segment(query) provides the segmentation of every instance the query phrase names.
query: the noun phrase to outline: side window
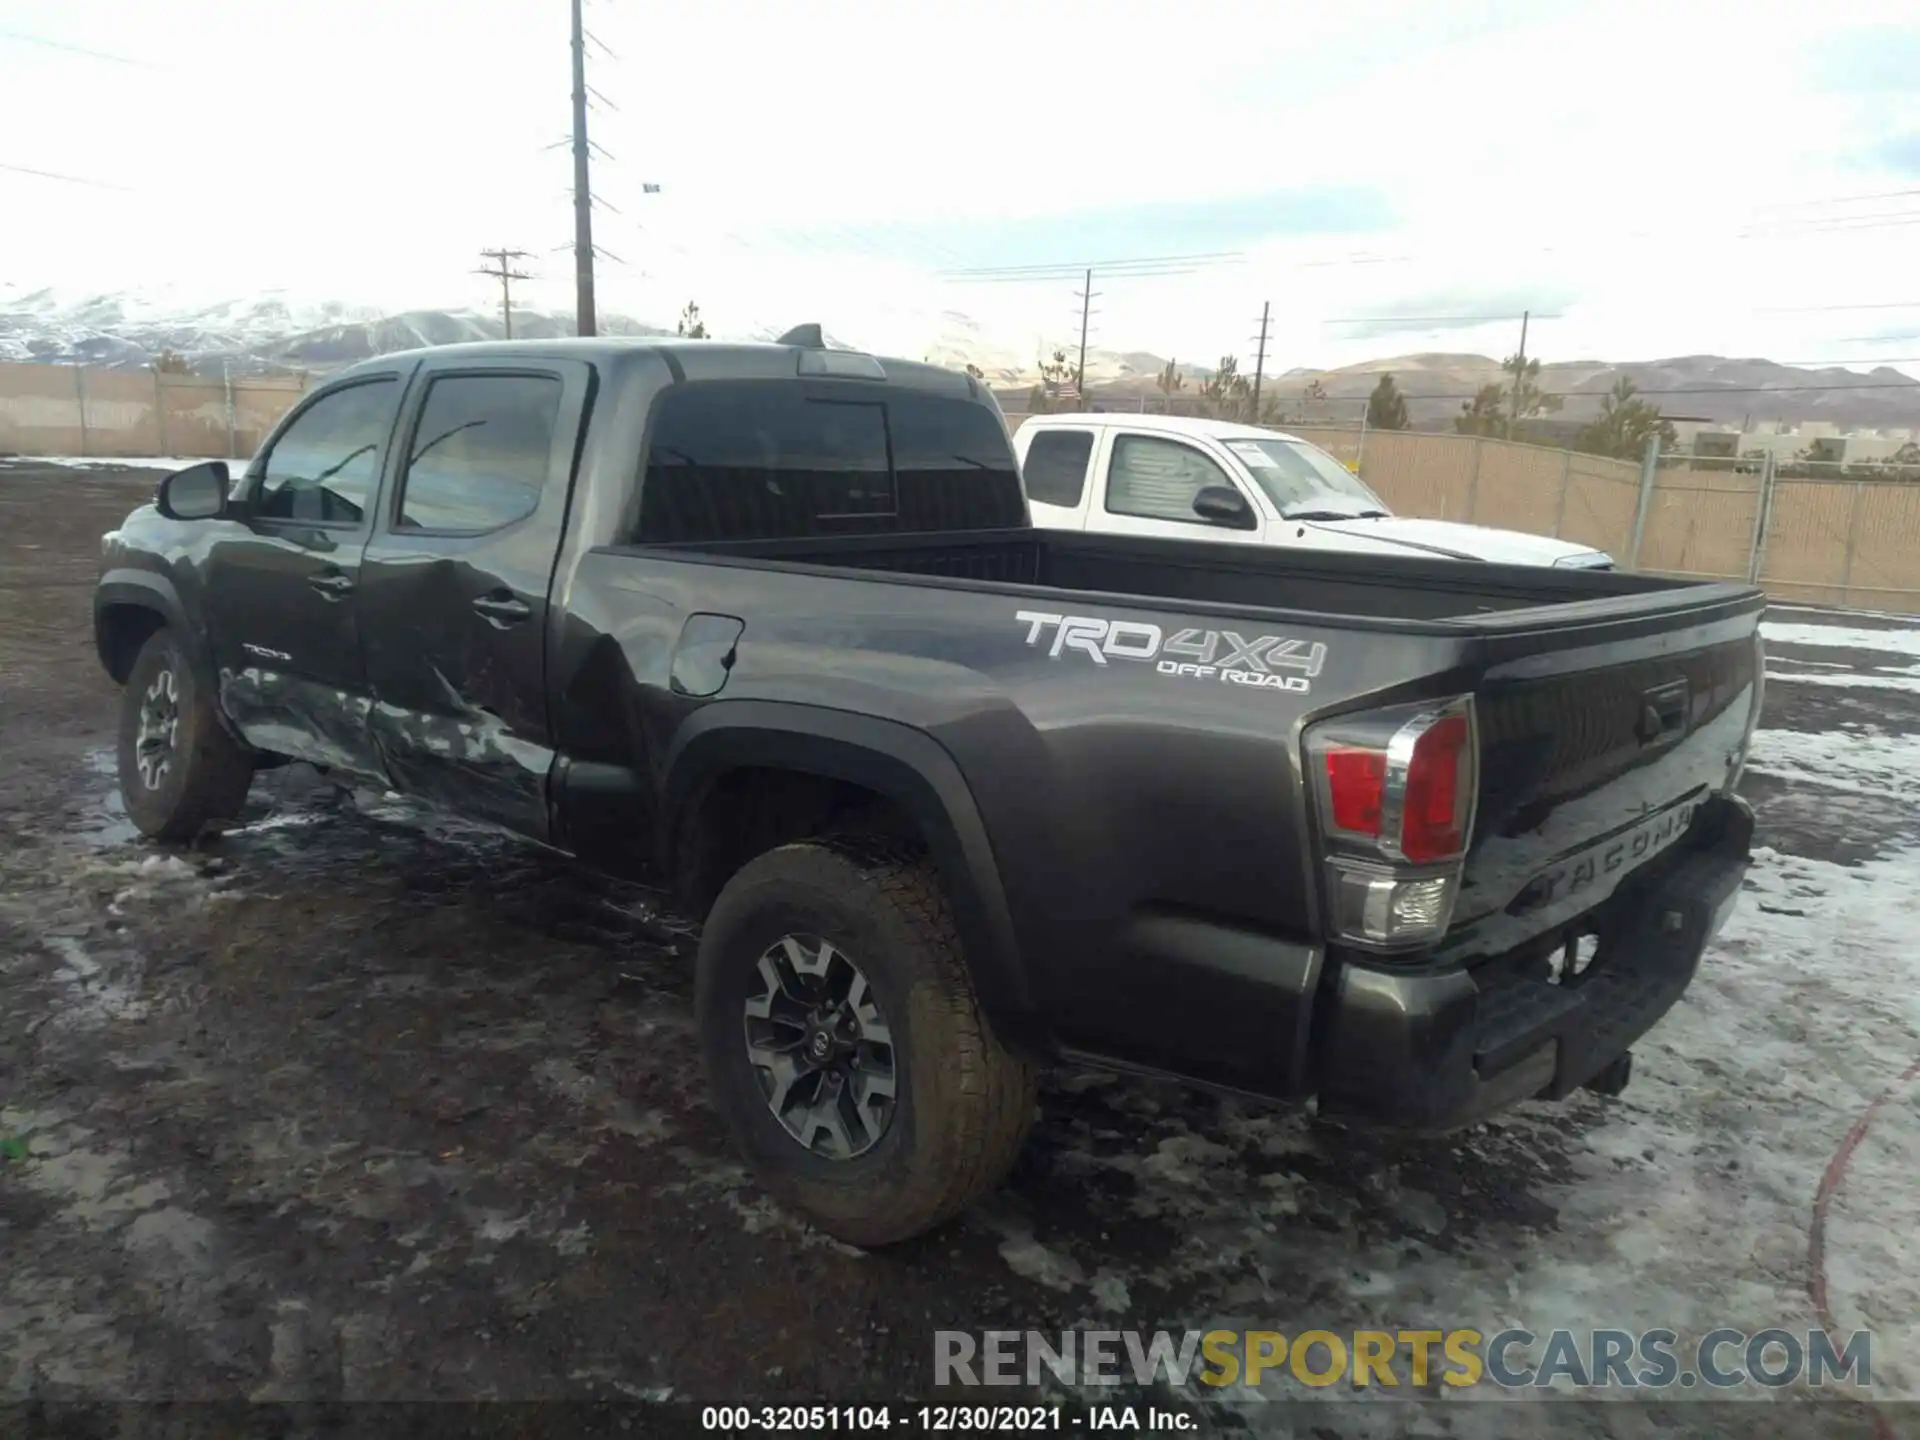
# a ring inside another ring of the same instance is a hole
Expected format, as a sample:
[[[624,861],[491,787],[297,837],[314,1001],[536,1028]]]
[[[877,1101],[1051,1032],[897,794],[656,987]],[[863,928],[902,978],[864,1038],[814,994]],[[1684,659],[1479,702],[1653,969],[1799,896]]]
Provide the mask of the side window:
[[[1114,440],[1105,507],[1112,513],[1147,518],[1206,524],[1192,509],[1196,492],[1211,485],[1237,488],[1223,470],[1207,456],[1184,443],[1143,435],[1120,435]]]
[[[548,478],[563,385],[555,376],[502,374],[445,375],[431,379],[406,465],[395,528],[467,531],[492,531],[531,515],[538,506]]]
[[[390,377],[357,383],[325,395],[310,404],[275,441],[263,465],[262,479],[250,508],[258,518],[326,524],[359,524],[378,475],[397,403],[397,383]]]
[[[1022,468],[1029,500],[1057,506],[1074,507],[1081,502],[1094,437],[1089,430],[1048,430],[1036,434],[1029,448]]]
[[[812,398],[792,385],[719,384],[670,388],[655,415],[644,480],[638,539],[640,543],[772,538],[896,529],[897,501],[882,403]]]

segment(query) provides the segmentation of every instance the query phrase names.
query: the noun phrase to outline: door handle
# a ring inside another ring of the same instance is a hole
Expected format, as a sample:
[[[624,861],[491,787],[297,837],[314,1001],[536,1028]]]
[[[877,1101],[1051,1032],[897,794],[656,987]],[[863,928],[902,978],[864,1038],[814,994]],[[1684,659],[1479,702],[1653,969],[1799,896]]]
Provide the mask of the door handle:
[[[344,574],[337,572],[309,576],[307,583],[313,588],[321,593],[323,598],[331,600],[342,599],[354,589],[354,581]]]
[[[513,596],[484,596],[472,601],[472,608],[497,627],[503,627],[529,618],[532,612],[528,605]]]

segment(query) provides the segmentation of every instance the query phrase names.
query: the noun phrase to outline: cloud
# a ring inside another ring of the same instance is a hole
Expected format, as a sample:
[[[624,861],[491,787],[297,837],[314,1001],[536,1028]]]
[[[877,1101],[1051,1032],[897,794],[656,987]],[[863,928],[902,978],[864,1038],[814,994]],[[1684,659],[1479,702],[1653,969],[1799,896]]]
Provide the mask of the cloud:
[[[1816,90],[1849,94],[1911,94],[1920,75],[1920,27],[1889,25],[1851,27],[1821,39],[1813,48],[1810,69],[1811,86]]]
[[[1397,218],[1389,197],[1375,188],[1327,185],[1169,202],[1136,201],[1058,214],[932,222],[912,222],[775,232],[778,238],[801,249],[873,250],[895,258],[942,267],[991,267],[1089,263],[1102,260],[1221,251],[1265,239],[1284,236],[1364,235],[1391,229]]]
[[[1907,133],[1890,137],[1876,144],[1869,153],[1878,166],[1907,178],[1920,178],[1920,128]]]
[[[1542,286],[1491,290],[1455,288],[1390,299],[1368,306],[1364,316],[1335,317],[1324,323],[1343,343],[1393,336],[1425,336],[1479,330],[1498,325],[1501,335],[1508,335],[1525,312],[1544,320],[1580,298],[1571,287]]]

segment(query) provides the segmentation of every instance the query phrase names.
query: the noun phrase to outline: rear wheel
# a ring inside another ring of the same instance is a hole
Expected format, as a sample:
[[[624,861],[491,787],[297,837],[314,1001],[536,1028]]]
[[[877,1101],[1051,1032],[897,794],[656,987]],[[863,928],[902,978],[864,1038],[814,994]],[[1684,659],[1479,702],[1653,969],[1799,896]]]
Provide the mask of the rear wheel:
[[[210,826],[235,818],[245,800],[253,771],[252,759],[220,722],[211,693],[202,685],[175,633],[163,627],[145,641],[123,687],[118,742],[118,773],[126,813],[141,833],[159,841],[191,841]]]
[[[737,1144],[767,1188],[833,1236],[865,1247],[920,1235],[955,1215],[1006,1175],[1033,1120],[1038,1072],[997,1042],[973,992],[947,903],[931,863],[854,841],[785,845],[750,862],[726,885],[704,927],[698,965],[697,1009],[710,1088]]]

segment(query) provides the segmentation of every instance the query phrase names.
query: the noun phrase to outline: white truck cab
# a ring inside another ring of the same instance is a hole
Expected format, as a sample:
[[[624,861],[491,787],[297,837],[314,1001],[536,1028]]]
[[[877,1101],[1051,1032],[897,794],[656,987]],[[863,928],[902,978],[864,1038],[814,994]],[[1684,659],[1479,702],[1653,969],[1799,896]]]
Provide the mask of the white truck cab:
[[[1102,413],[1070,413],[1031,417],[1014,436],[1034,525],[1047,528],[1377,553],[1417,553],[1484,562],[1609,569],[1613,558],[1590,547],[1533,534],[1452,522],[1397,517],[1359,478],[1325,451],[1286,433],[1242,424],[1188,417]]]

